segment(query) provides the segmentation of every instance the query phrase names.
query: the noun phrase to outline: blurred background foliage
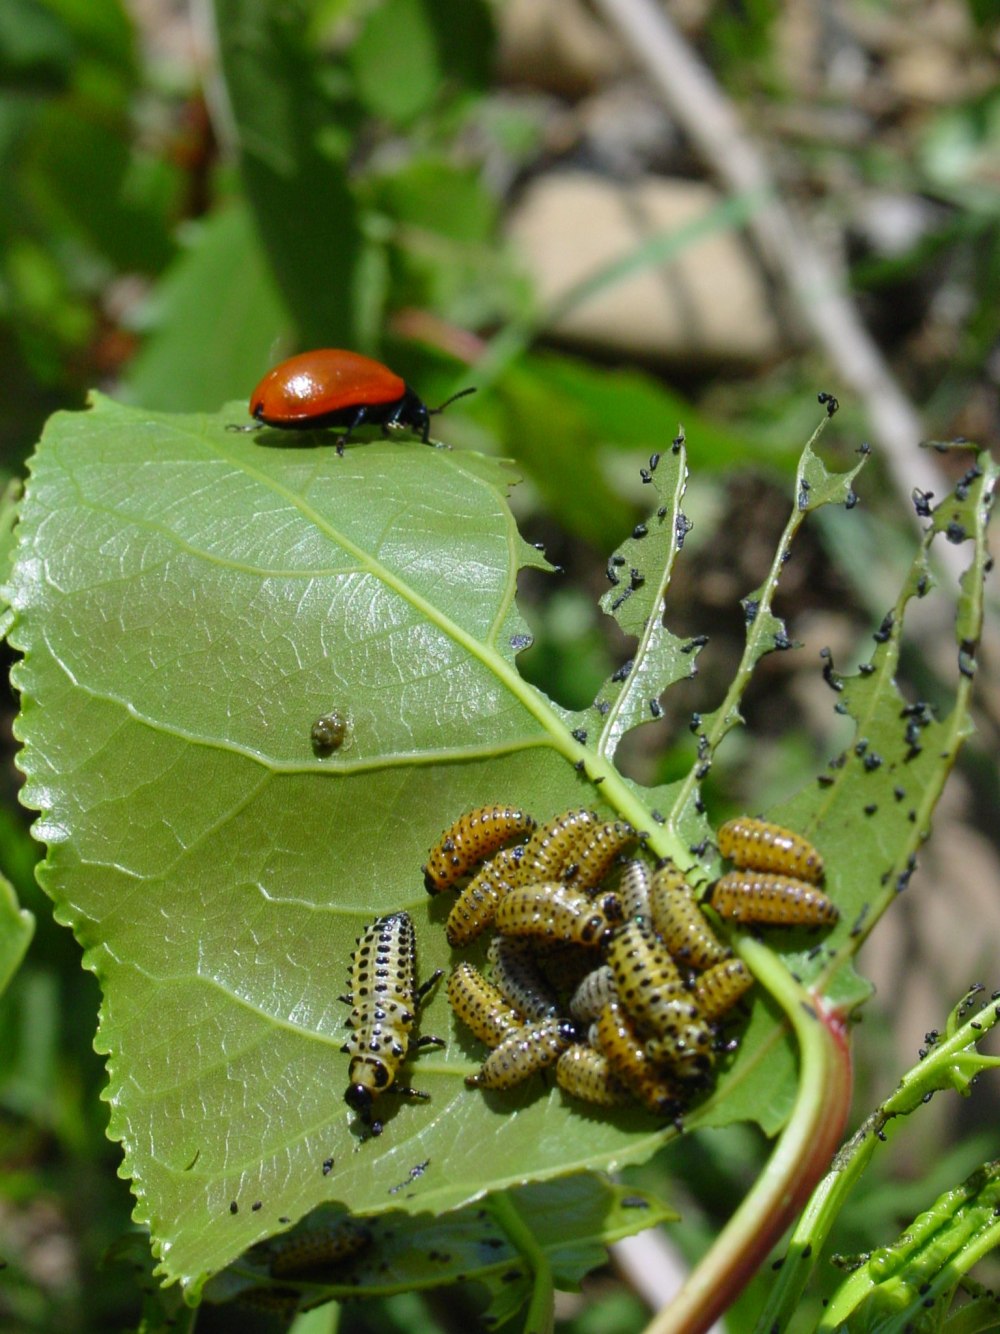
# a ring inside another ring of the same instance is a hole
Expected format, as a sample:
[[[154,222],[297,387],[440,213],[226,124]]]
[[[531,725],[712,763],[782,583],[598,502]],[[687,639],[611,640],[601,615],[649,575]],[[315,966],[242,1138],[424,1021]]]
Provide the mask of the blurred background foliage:
[[[4,366],[0,474],[16,479],[50,412],[82,408],[91,386],[150,408],[197,412],[242,399],[274,360],[307,346],[352,346],[389,362],[432,404],[469,382],[480,387],[438,426],[449,444],[515,456],[527,479],[514,498],[524,530],[564,568],[560,577],[525,577],[521,598],[537,639],[522,669],[563,704],[584,705],[627,647],[596,609],[608,553],[642,514],[639,466],[684,426],[691,451],[690,535],[672,593],[671,627],[712,637],[697,679],[673,691],[663,720],[632,740],[624,765],[649,783],[674,776],[692,761],[688,714],[716,703],[743,644],[739,598],[760,582],[787,506],[793,460],[818,417],[816,390],[839,392],[843,404],[823,447],[843,467],[871,428],[752,249],[705,167],[596,10],[577,0],[6,0],[0,7],[0,347]],[[678,0],[665,6],[765,149],[784,195],[796,201],[932,435],[997,446],[1000,417],[1000,20],[983,0],[851,0],[830,9],[801,0]],[[8,1331],[94,1331],[137,1326],[148,1271],[105,1259],[129,1224],[129,1189],[115,1174],[121,1152],[104,1139],[103,1070],[91,1047],[99,996],[69,933],[55,925],[33,880],[34,850],[18,800],[9,698],[0,866],[39,921],[26,963],[0,1002],[0,1321]],[[803,650],[766,659],[748,700],[748,732],[733,739],[705,794],[713,812],[763,808],[808,780],[843,741],[820,674],[819,646],[850,667],[889,604],[912,543],[911,514],[876,457],[862,479],[862,514],[818,516],[783,578],[781,611]],[[881,988],[858,1047],[860,1110],[885,1094],[972,978],[999,985],[991,941],[1000,929],[996,755],[1000,738],[997,660],[986,645],[976,737],[946,796],[918,883],[862,960]],[[855,1252],[892,1237],[902,1219],[981,1161],[996,1097],[927,1109],[870,1177],[837,1242]],[[686,1222],[670,1234],[685,1255],[714,1233],[766,1151],[749,1130],[702,1136],[632,1175],[681,1204]],[[643,1305],[609,1268],[562,1308],[570,1329],[611,1334],[643,1324]],[[349,1330],[469,1327],[463,1303],[401,1298],[344,1313]],[[905,687],[931,701],[952,666],[930,632],[910,649]],[[198,1329],[252,1328],[247,1313],[206,1312]]]

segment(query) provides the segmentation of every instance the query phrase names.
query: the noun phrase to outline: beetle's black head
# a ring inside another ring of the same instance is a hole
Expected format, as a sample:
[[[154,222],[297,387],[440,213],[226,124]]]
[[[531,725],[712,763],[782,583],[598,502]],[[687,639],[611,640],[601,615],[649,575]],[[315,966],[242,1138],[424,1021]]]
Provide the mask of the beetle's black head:
[[[424,443],[428,443],[430,410],[410,386],[406,385],[402,402],[398,410],[397,419],[401,424],[408,425],[414,432],[420,436]]]

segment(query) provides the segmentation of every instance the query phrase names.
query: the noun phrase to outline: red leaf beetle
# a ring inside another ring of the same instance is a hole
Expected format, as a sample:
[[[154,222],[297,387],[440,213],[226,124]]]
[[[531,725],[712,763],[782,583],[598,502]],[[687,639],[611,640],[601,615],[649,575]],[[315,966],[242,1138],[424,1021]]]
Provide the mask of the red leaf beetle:
[[[337,453],[342,455],[345,444],[351,440],[353,431],[365,424],[380,424],[385,436],[389,426],[409,426],[425,443],[429,443],[429,419],[457,399],[475,391],[471,388],[462,390],[435,409],[429,409],[412,388],[388,367],[359,353],[341,349],[322,349],[299,354],[279,363],[262,378],[250,397],[249,412],[262,425],[281,429],[308,430],[337,426],[348,428],[337,440]]]

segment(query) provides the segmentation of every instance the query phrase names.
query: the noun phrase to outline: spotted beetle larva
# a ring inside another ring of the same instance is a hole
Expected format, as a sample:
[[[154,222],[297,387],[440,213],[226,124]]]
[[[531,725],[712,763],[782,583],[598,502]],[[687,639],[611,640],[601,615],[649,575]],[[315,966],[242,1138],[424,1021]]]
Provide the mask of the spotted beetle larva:
[[[560,1007],[553,990],[543,976],[531,940],[497,935],[491,941],[487,956],[492,969],[492,981],[509,1004],[531,1021],[557,1017],[560,1013]]]
[[[525,1017],[509,1004],[499,990],[472,965],[466,962],[460,962],[449,977],[447,988],[448,1000],[455,1014],[477,1038],[491,1048],[497,1047],[510,1035],[524,1026]]]
[[[720,853],[740,869],[774,872],[817,883],[823,878],[824,866],[822,857],[809,841],[803,837],[779,825],[757,818],[742,816],[727,821],[718,829],[717,840]]]
[[[563,875],[575,888],[587,891],[596,890],[608,875],[619,856],[635,844],[637,837],[636,832],[630,824],[618,820],[597,825],[589,833],[589,837],[580,844],[570,863],[564,870]]]
[[[467,945],[493,922],[499,902],[510,889],[516,874],[522,847],[503,849],[482,867],[461,891],[450,912],[445,926],[446,936],[453,948]]]
[[[351,1056],[345,1100],[375,1136],[382,1132],[382,1123],[372,1117],[374,1101],[391,1087],[409,1046],[409,1035],[419,1003],[441,973],[440,969],[418,990],[415,979],[415,936],[412,920],[407,912],[399,912],[375,920],[360,937],[351,962],[350,1035],[342,1050]],[[396,1093],[424,1100],[429,1095],[397,1086]],[[424,1038],[420,1045],[444,1045],[439,1038]]]
[[[753,985],[754,979],[746,965],[739,958],[729,958],[709,968],[696,978],[692,993],[693,998],[708,1021],[715,1022],[731,1009]]]
[[[605,964],[592,970],[577,986],[569,1000],[569,1010],[574,1019],[584,1022],[589,1022],[595,1019],[607,1003],[619,1000],[613,971],[609,965]]]
[[[693,1000],[687,1001],[676,1000],[666,1003],[664,1009],[669,1012],[669,1021],[663,1024],[666,1030],[646,1039],[646,1053],[659,1065],[669,1067],[670,1071],[683,1079],[695,1079],[708,1073],[714,1063],[713,1032]],[[659,1019],[662,1024],[667,1016],[662,1014]]]
[[[520,885],[537,882],[553,882],[559,880],[572,859],[580,842],[588,836],[596,821],[594,812],[584,809],[574,809],[561,814],[538,828],[527,842],[515,884]]]
[[[534,937],[549,941],[563,941],[592,948],[600,946],[610,934],[614,922],[620,919],[620,904],[610,895],[607,902],[597,901],[560,883],[551,882],[526,885],[511,890],[500,902],[496,915],[497,929],[503,934]]]
[[[650,1017],[659,1003],[671,998],[681,998],[688,995],[679,969],[663,945],[643,919],[631,919],[615,932],[606,949],[606,960],[612,971],[620,1001],[639,1022],[656,1029]]]
[[[444,831],[430,851],[424,870],[425,884],[429,893],[438,893],[452,886],[479,863],[519,836],[531,833],[536,827],[535,819],[519,808],[501,805],[487,805],[465,813]]]
[[[625,919],[650,916],[649,894],[650,882],[649,870],[645,863],[636,858],[625,863],[618,885],[618,894],[621,901]]]
[[[620,1106],[633,1100],[630,1093],[615,1075],[608,1059],[604,1053],[586,1045],[575,1043],[561,1054],[556,1064],[555,1076],[558,1086],[577,1099],[593,1104],[606,1107]]]
[[[567,1020],[555,1018],[528,1025],[512,1034],[489,1054],[478,1073],[467,1077],[465,1082],[468,1086],[499,1090],[511,1088],[525,1081],[535,1073],[555,1063],[563,1052],[577,1038],[575,1027]]]
[[[656,869],[649,890],[650,915],[653,926],[676,961],[700,970],[722,961],[731,953],[716,937],[699,905],[695,893],[681,872],[671,863]]]
[[[713,887],[710,902],[715,911],[728,920],[750,924],[818,927],[832,925],[839,919],[839,911],[829,898],[812,884],[792,877],[764,872],[734,871],[720,878]]]
[[[622,1005],[613,1003],[605,1006],[596,1022],[596,1034],[600,1049],[607,1058],[613,1072],[631,1091],[646,1108],[657,1116],[674,1117],[683,1106],[684,1096],[681,1086],[666,1076],[647,1055],[644,1042],[638,1033],[633,1019]]]
[[[290,1233],[272,1240],[267,1246],[270,1257],[269,1272],[274,1277],[289,1277],[339,1263],[359,1252],[371,1243],[372,1235],[370,1231],[350,1218],[343,1218],[331,1224]]]

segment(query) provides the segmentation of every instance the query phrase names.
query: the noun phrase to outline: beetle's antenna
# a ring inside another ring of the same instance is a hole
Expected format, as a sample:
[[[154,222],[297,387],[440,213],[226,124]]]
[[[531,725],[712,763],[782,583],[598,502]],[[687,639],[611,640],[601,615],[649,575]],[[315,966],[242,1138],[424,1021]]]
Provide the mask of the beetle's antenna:
[[[476,387],[471,387],[462,390],[453,395],[437,408],[428,410],[428,415],[437,415],[456,400],[476,392]]]

